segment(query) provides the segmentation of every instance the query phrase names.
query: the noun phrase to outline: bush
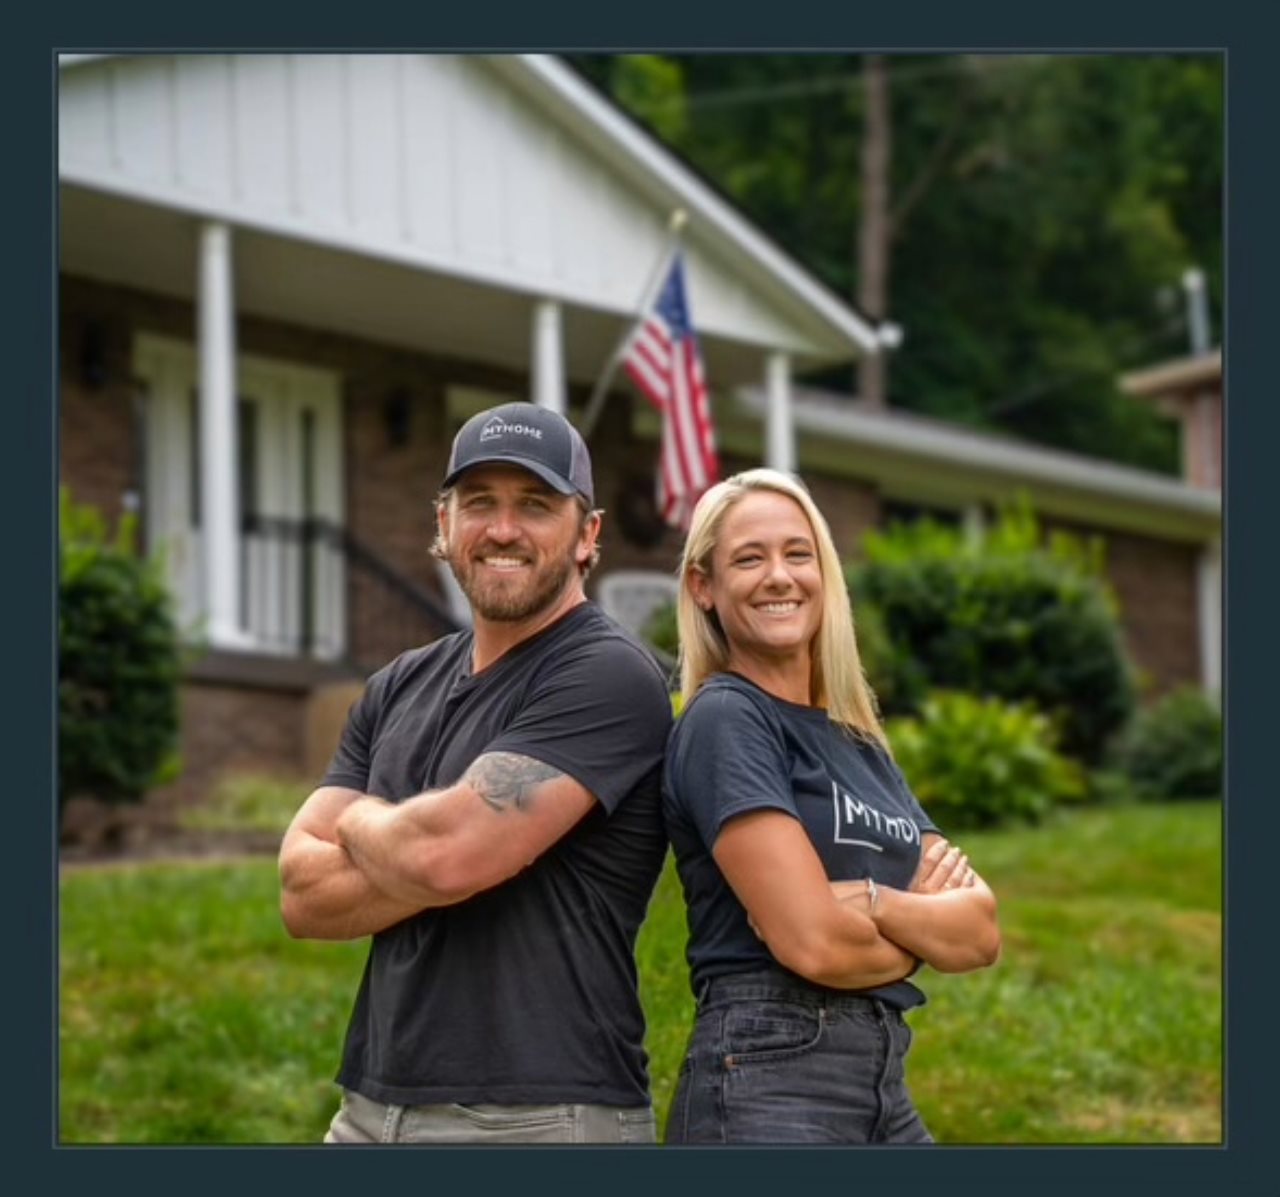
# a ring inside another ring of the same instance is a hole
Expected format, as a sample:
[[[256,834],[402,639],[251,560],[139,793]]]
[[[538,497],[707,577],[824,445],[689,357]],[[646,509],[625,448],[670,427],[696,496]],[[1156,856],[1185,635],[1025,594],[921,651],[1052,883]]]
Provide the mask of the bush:
[[[1012,822],[1037,823],[1055,804],[1081,800],[1086,793],[1082,768],[1055,751],[1055,730],[1049,717],[1029,707],[960,693],[934,692],[925,699],[920,716],[889,719],[885,728],[896,759],[916,797],[948,836],[954,830],[991,827]]]
[[[678,657],[679,643],[677,624],[677,607],[675,602],[665,602],[656,608],[648,618],[642,630],[642,638],[658,650],[673,658]]]
[[[887,715],[915,713],[926,689],[956,690],[1033,704],[1056,718],[1063,751],[1087,763],[1099,762],[1111,737],[1125,724],[1134,706],[1134,684],[1123,652],[1114,601],[1102,577],[1099,551],[1060,535],[1042,547],[1035,519],[1025,507],[1008,511],[991,531],[977,539],[927,522],[867,535],[865,563],[847,570],[857,612],[873,606],[883,621],[893,652],[870,673]]]
[[[1139,799],[1153,801],[1211,799],[1221,797],[1223,764],[1222,721],[1218,707],[1197,688],[1183,686],[1137,714],[1118,741],[1111,757],[1111,764],[1128,776]]]
[[[140,558],[133,545],[134,521],[126,516],[114,538],[108,537],[102,517],[91,508],[74,505],[64,489],[60,497],[59,646],[59,803],[80,795],[108,802],[136,802],[161,775],[173,772],[179,724],[178,695],[181,661],[170,597],[157,563]]]

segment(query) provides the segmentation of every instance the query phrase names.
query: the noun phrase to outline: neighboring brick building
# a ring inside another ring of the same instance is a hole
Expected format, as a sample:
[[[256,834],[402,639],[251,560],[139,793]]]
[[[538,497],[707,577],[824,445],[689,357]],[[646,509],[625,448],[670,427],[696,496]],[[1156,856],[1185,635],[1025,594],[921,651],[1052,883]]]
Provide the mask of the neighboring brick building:
[[[1219,349],[1163,363],[1124,375],[1120,380],[1122,390],[1140,399],[1152,402],[1158,411],[1174,420],[1179,426],[1183,477],[1190,485],[1219,493],[1222,487],[1223,395],[1222,355]]]

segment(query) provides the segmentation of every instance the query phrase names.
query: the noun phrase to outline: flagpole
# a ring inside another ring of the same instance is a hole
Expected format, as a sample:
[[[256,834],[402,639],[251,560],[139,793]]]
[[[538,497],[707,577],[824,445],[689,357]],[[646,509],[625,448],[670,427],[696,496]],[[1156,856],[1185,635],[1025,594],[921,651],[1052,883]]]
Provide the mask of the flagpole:
[[[584,439],[589,438],[599,417],[610,384],[636,330],[652,303],[668,268],[680,245],[680,233],[687,220],[687,215],[683,209],[678,208],[673,211],[668,224],[668,239],[643,292],[634,317],[623,336],[617,344],[588,401],[579,430]]]

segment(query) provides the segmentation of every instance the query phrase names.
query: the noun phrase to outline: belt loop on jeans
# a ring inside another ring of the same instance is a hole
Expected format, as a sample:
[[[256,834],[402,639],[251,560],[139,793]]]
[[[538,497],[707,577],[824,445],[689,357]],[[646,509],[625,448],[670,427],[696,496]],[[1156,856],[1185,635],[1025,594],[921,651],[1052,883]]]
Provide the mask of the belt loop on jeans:
[[[705,978],[699,986],[695,1001],[698,1009],[702,1009],[708,997],[712,982],[710,978]]]

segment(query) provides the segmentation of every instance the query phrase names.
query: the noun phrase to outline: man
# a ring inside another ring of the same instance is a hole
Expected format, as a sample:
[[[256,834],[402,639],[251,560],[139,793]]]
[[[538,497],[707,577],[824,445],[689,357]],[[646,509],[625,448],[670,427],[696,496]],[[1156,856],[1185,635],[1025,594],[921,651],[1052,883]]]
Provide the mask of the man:
[[[654,1142],[655,1137],[633,948],[666,849],[659,798],[660,765],[672,715],[664,679],[652,657],[584,595],[584,579],[596,560],[600,525],[586,445],[567,420],[544,408],[513,402],[472,417],[457,434],[437,507],[436,554],[446,559],[473,609],[473,628],[405,653],[372,677],[352,711],[333,762],[286,832],[280,855],[283,920],[293,936],[326,939],[373,938],[337,1077],[345,1092],[326,1142]]]

